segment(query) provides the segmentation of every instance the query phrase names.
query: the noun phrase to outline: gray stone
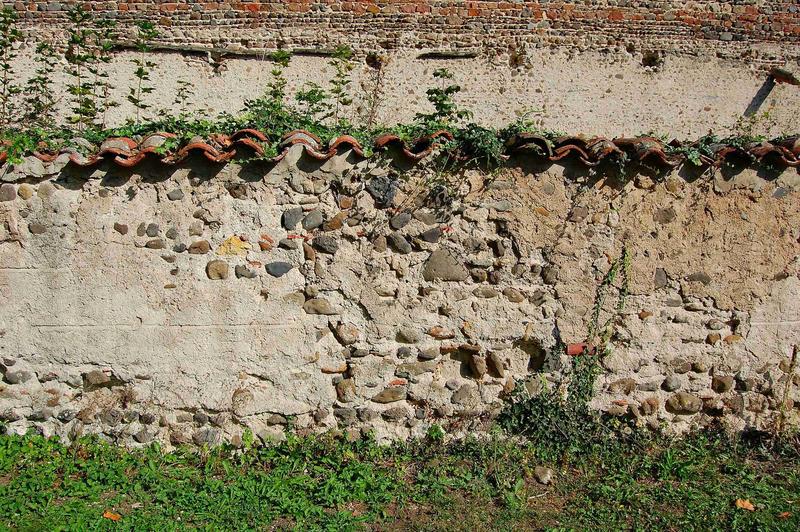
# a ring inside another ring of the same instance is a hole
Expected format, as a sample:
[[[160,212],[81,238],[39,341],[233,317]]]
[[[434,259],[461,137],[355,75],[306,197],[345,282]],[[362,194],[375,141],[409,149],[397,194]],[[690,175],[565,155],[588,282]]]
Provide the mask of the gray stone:
[[[423,210],[418,210],[413,213],[413,217],[423,223],[427,225],[434,225],[437,221],[435,213],[429,211]]]
[[[83,374],[83,386],[88,389],[109,386],[111,385],[112,381],[111,377],[103,371],[97,370],[93,370]]]
[[[712,280],[710,276],[706,273],[701,271],[702,272],[696,272],[688,276],[687,280],[691,282],[699,282],[705,285],[710,284]]]
[[[407,346],[402,346],[397,349],[396,356],[401,359],[406,359],[412,357],[414,354],[414,350]]]
[[[313,246],[320,252],[333,255],[338,251],[339,247],[338,241],[334,237],[326,235],[322,235],[314,238],[312,242]]]
[[[278,247],[281,248],[291,250],[296,250],[300,248],[300,242],[296,239],[284,238],[279,241]]]
[[[255,271],[251,270],[245,265],[235,265],[235,277],[240,278],[252,279],[257,277],[257,273]]]
[[[222,433],[220,429],[209,427],[204,427],[194,432],[192,436],[192,440],[196,445],[201,446],[205,445],[212,446],[219,444],[222,438]]]
[[[175,240],[178,236],[178,230],[177,228],[173,226],[168,229],[165,234],[166,237],[171,240]]]
[[[671,392],[679,390],[681,386],[681,379],[674,375],[671,375],[666,377],[662,383],[661,388],[666,391]]]
[[[123,417],[123,412],[118,409],[112,409],[104,411],[100,414],[99,418],[100,422],[113,427],[117,425],[122,421]]]
[[[188,248],[188,253],[193,254],[207,254],[211,248],[210,243],[206,240],[202,240],[191,243]]]
[[[478,354],[475,354],[470,356],[468,360],[470,368],[475,378],[480,379],[487,373],[488,369],[486,359],[485,357]]]
[[[548,485],[552,483],[553,475],[553,470],[550,468],[542,466],[536,466],[534,469],[534,476],[539,483],[544,485]]]
[[[159,225],[154,223],[151,223],[146,226],[145,233],[148,237],[154,237],[158,236],[160,229]]]
[[[409,242],[401,234],[394,232],[389,234],[387,238],[388,242],[395,251],[402,254],[407,254],[412,252],[412,248]]]
[[[183,199],[184,197],[184,193],[180,188],[176,188],[171,191],[167,194],[168,199],[173,201],[177,201]]]
[[[307,301],[303,304],[303,309],[307,314],[322,315],[334,315],[338,313],[327,299],[321,298],[314,298]]]
[[[64,409],[57,414],[56,418],[63,423],[68,423],[77,416],[77,412],[72,409]]]
[[[418,355],[419,360],[433,360],[437,358],[440,353],[439,348],[435,347],[424,348],[419,350]]]
[[[286,262],[276,261],[265,265],[265,269],[269,275],[278,278],[284,275],[293,269],[293,264]]]
[[[396,337],[397,341],[404,343],[410,344],[414,344],[419,342],[422,338],[422,334],[420,330],[415,327],[409,325],[401,326],[397,333]]]
[[[34,374],[30,371],[24,370],[14,370],[5,372],[5,377],[6,381],[10,384],[20,384],[28,381],[34,378]]]
[[[406,212],[402,212],[392,217],[389,222],[390,227],[394,230],[398,230],[404,227],[411,221],[412,217],[410,213]]]
[[[459,386],[457,383],[453,383],[457,388],[451,396],[451,403],[461,405],[468,404],[476,399],[477,389],[474,384],[466,384]],[[448,381],[448,389],[454,389],[449,387],[450,381]]]
[[[385,419],[389,421],[398,421],[404,419],[408,416],[408,411],[405,407],[399,406],[397,407],[389,408],[381,413],[381,416]]]
[[[225,261],[221,260],[212,260],[207,264],[206,269],[206,273],[209,279],[214,280],[226,280],[229,276],[229,266]]]
[[[200,221],[195,221],[190,224],[189,229],[189,236],[201,236],[203,232],[204,224]]]
[[[396,195],[398,188],[397,182],[388,176],[377,176],[370,179],[366,186],[366,190],[374,199],[378,208],[387,207],[391,205]]]
[[[557,266],[550,265],[543,268],[542,271],[542,278],[545,283],[549,285],[554,285],[558,280],[559,271]]]
[[[489,286],[480,286],[473,290],[473,294],[477,297],[484,298],[494,298],[499,296],[499,292],[493,288]]]
[[[390,403],[405,400],[407,396],[407,391],[406,387],[400,386],[393,386],[385,389],[372,397],[373,402],[385,404],[386,403]]]
[[[333,410],[334,416],[338,419],[341,424],[346,425],[351,425],[357,422],[357,411],[353,408],[334,408]]]
[[[701,399],[695,395],[685,392],[678,392],[670,397],[667,401],[666,405],[668,410],[673,413],[681,415],[689,415],[697,413],[702,409],[703,403]]]
[[[498,201],[489,202],[483,205],[485,208],[492,209],[498,212],[507,212],[512,209],[512,205],[510,201],[505,199],[497,200]]]
[[[293,230],[303,217],[303,210],[301,207],[297,207],[284,211],[281,222],[283,227],[288,230]]]
[[[459,381],[456,379],[450,379],[446,381],[445,386],[447,389],[452,390],[450,391],[457,390],[461,386]]]
[[[712,379],[712,389],[717,393],[725,393],[733,389],[734,385],[734,377],[730,376],[715,375]]]
[[[339,323],[334,330],[335,336],[342,345],[351,345],[357,342],[359,338],[359,331],[357,327],[350,323]]]
[[[136,432],[133,436],[133,438],[137,443],[144,444],[151,442],[154,438],[154,433],[147,428],[143,428]]]
[[[287,425],[287,418],[279,414],[272,414],[266,421],[268,426],[283,425]]]
[[[459,261],[449,252],[442,249],[433,251],[425,264],[423,270],[423,278],[427,281],[441,280],[446,281],[455,281],[459,282],[468,279],[469,273],[464,265]]]
[[[654,213],[653,218],[654,221],[661,224],[667,224],[675,220],[677,216],[676,211],[671,207],[660,209]]]
[[[419,235],[419,238],[424,241],[430,243],[438,243],[442,235],[442,231],[439,227],[435,227],[425,231]]]
[[[663,268],[656,268],[654,276],[654,284],[656,289],[660,289],[666,287],[668,283],[668,280],[666,272]]]
[[[587,207],[583,206],[576,206],[572,211],[569,218],[569,221],[577,223],[581,222],[588,217],[589,211]]]
[[[40,223],[34,223],[36,222],[29,224],[28,228],[30,233],[34,235],[40,235],[45,233],[46,231],[46,226]]]
[[[315,209],[309,213],[303,218],[302,223],[302,227],[306,230],[312,230],[322,225],[324,221],[322,211],[319,209]]]
[[[5,202],[12,201],[17,198],[16,188],[11,184],[7,183],[0,186],[0,202]]]

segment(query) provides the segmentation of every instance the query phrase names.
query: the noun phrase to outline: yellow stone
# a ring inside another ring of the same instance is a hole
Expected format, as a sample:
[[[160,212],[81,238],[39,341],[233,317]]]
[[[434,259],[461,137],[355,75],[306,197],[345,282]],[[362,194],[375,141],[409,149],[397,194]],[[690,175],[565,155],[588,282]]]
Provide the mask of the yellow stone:
[[[34,192],[33,188],[28,184],[21,184],[17,191],[18,196],[23,199],[26,200],[30,199],[33,196]]]
[[[245,256],[251,248],[251,244],[242,240],[237,236],[235,235],[230,237],[220,244],[217,250],[217,254],[224,255]]]

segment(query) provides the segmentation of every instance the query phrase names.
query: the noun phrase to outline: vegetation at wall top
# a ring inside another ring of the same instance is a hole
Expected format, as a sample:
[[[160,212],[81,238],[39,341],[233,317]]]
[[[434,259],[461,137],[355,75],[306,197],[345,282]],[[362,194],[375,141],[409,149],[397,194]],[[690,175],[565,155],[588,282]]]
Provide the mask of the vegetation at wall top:
[[[412,122],[388,127],[376,124],[375,119],[382,92],[382,73],[386,59],[373,53],[367,59],[373,80],[368,90],[357,99],[365,104],[355,111],[351,74],[355,67],[353,52],[345,46],[338,47],[329,58],[334,74],[328,88],[310,81],[291,96],[286,92],[287,82],[284,71],[292,56],[283,50],[271,54],[271,80],[260,97],[247,101],[241,111],[223,113],[213,118],[196,115],[187,110],[195,88],[189,80],[179,79],[171,110],[158,109],[148,97],[154,90],[150,42],[158,35],[157,28],[149,22],[137,23],[134,46],[137,53],[132,61],[134,84],[127,88],[126,100],[137,110],[124,126],[111,128],[106,126],[108,111],[120,104],[112,98],[114,91],[108,65],[117,47],[118,30],[113,20],[96,20],[77,4],[67,12],[71,23],[64,52],[68,80],[66,94],[71,112],[67,124],[56,123],[56,107],[62,98],[53,96],[52,74],[55,66],[56,43],[40,42],[34,51],[35,73],[23,86],[14,77],[13,66],[17,45],[24,37],[16,27],[16,12],[8,7],[0,11],[0,145],[12,163],[34,152],[57,152],[64,149],[86,152],[112,137],[143,138],[149,134],[162,132],[176,135],[159,148],[163,153],[173,153],[197,137],[207,139],[216,134],[230,134],[241,129],[256,129],[266,135],[262,158],[275,157],[282,136],[294,130],[304,130],[318,136],[324,144],[343,134],[355,137],[368,156],[374,148],[374,139],[383,134],[390,133],[409,143],[440,130],[447,130],[453,138],[443,143],[437,153],[446,163],[473,164],[491,169],[503,163],[509,140],[521,132],[534,134],[551,148],[561,133],[541,130],[528,114],[502,129],[486,128],[471,121],[472,113],[458,105],[456,98],[461,89],[446,69],[434,71],[434,85],[427,90],[430,112],[417,114]],[[753,134],[753,118],[740,129],[743,134],[726,138],[709,135],[693,143],[668,143],[662,138],[666,154],[699,166],[708,165],[719,146],[745,147],[766,139]],[[616,150],[609,159],[622,170],[628,161],[626,153]]]

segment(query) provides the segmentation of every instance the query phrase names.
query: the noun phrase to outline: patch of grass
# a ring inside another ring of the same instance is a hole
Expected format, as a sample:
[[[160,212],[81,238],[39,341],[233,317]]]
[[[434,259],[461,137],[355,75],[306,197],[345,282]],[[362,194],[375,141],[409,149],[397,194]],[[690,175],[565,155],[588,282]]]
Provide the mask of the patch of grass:
[[[731,440],[718,434],[701,434],[675,441],[640,433],[634,437],[571,451],[554,460],[549,450],[495,436],[483,440],[469,439],[446,444],[435,438],[383,447],[369,440],[350,442],[331,435],[290,439],[275,446],[237,450],[226,447],[201,451],[181,450],[165,454],[157,445],[140,451],[128,451],[93,440],[82,440],[69,446],[37,436],[0,436],[0,527],[27,529],[252,529],[340,530],[371,529],[460,530],[493,529],[505,530],[642,529],[797,530],[800,526],[800,445]],[[554,485],[540,485],[532,472],[544,462],[555,470]],[[750,500],[756,510],[737,509],[736,499]]]

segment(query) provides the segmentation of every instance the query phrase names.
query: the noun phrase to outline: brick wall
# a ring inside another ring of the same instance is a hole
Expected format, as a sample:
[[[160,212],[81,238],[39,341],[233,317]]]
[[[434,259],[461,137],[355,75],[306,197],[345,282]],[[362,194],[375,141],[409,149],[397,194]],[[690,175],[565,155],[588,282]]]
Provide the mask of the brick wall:
[[[135,19],[147,18],[160,24],[162,44],[180,47],[211,47],[243,52],[281,47],[319,49],[346,42],[361,52],[379,49],[400,49],[494,53],[521,47],[564,47],[618,51],[664,51],[682,54],[696,54],[700,49],[723,56],[753,62],[778,63],[800,57],[800,0],[781,0],[717,2],[599,0],[595,1],[448,1],[426,0],[350,1],[332,0],[318,1],[304,0],[237,2],[175,2],[154,0],[130,2],[83,2],[84,6],[102,16],[115,17],[124,25]],[[53,34],[63,27],[68,2],[15,2],[28,30]]]

